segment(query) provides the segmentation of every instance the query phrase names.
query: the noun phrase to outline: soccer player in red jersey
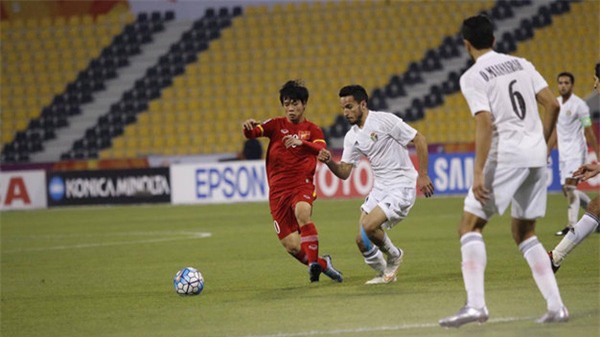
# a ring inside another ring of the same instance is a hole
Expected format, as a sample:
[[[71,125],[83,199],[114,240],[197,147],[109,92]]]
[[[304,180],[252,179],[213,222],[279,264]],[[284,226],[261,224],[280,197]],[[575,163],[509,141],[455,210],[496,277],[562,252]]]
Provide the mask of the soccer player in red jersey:
[[[309,96],[308,89],[298,81],[287,81],[280,90],[280,101],[286,117],[276,117],[262,122],[252,119],[246,120],[243,124],[243,133],[246,138],[269,137],[269,143],[266,156],[266,168],[270,192],[269,199],[271,213],[278,238],[289,254],[308,267],[311,282],[319,281],[319,275],[323,273],[337,282],[342,282],[342,275],[332,265],[330,256],[318,257],[318,231],[311,218],[313,202],[317,196],[313,182],[319,151],[326,147],[323,133],[319,126],[307,120],[304,115]]]

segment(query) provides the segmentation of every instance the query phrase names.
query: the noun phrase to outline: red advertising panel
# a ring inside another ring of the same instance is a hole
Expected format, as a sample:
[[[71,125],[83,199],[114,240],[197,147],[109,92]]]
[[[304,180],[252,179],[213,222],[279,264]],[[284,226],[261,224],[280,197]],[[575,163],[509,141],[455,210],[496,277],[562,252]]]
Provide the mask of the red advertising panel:
[[[358,163],[347,180],[342,180],[336,177],[325,164],[318,163],[314,180],[317,190],[317,196],[322,199],[345,198],[350,198],[365,197],[370,191],[373,185],[373,174],[368,161],[363,157]],[[411,159],[416,168],[417,162],[416,155],[411,154]],[[339,161],[341,157],[337,156],[333,159]],[[418,196],[423,194],[419,191],[417,191]]]
[[[17,209],[26,209],[43,208],[47,207],[47,203],[45,187],[45,171],[37,170],[39,171],[27,171],[5,172],[0,173],[0,210]]]

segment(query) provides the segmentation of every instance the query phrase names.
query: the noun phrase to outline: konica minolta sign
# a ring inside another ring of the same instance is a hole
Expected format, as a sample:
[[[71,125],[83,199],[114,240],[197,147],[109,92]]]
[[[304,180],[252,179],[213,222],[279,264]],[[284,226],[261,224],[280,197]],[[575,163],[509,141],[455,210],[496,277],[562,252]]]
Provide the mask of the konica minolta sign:
[[[150,168],[148,169],[111,170],[85,171],[67,171],[63,172],[51,171],[47,173],[48,190],[48,206],[83,205],[122,204],[171,202],[171,186],[169,174],[169,168]]]

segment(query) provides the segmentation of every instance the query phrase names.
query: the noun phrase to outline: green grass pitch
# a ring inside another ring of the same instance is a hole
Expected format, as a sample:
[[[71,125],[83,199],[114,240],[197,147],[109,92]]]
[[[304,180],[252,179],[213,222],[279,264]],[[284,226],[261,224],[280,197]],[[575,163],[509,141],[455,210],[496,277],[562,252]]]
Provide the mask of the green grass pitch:
[[[316,200],[313,217],[319,230],[321,254],[332,254],[334,265],[344,273],[345,280],[340,285],[323,276],[320,283],[310,284],[306,268],[287,255],[276,238],[266,203],[197,206],[146,206],[73,208],[1,213],[1,335],[5,337],[22,336],[114,336],[291,337],[314,336],[503,336],[600,336],[600,234],[593,234],[568,257],[557,276],[563,299],[571,314],[571,322],[558,325],[539,325],[532,321],[545,313],[545,302],[536,287],[526,263],[511,238],[508,213],[491,221],[484,232],[487,247],[486,298],[491,320],[483,325],[471,324],[458,329],[443,329],[437,326],[437,319],[453,313],[464,304],[465,296],[460,269],[460,251],[456,230],[462,211],[462,197],[436,197],[432,199],[420,198],[407,219],[388,232],[394,242],[406,251],[397,282],[389,285],[367,286],[362,284],[374,274],[363,262],[354,243],[361,200]],[[550,195],[547,216],[538,222],[537,233],[547,250],[560,240],[552,234],[565,225],[567,204],[562,195]],[[205,289],[199,297],[180,297],[173,291],[172,280],[177,270],[188,265],[197,267],[205,276]]]

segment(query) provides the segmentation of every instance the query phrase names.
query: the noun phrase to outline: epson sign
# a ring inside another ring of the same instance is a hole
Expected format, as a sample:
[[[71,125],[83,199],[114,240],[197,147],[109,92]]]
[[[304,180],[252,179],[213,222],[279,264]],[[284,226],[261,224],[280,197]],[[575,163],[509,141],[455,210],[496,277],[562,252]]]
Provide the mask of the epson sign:
[[[234,202],[267,201],[269,193],[268,184],[264,161],[237,161],[232,162],[197,164],[176,164],[171,167],[172,201],[175,204],[198,203],[227,203]]]

